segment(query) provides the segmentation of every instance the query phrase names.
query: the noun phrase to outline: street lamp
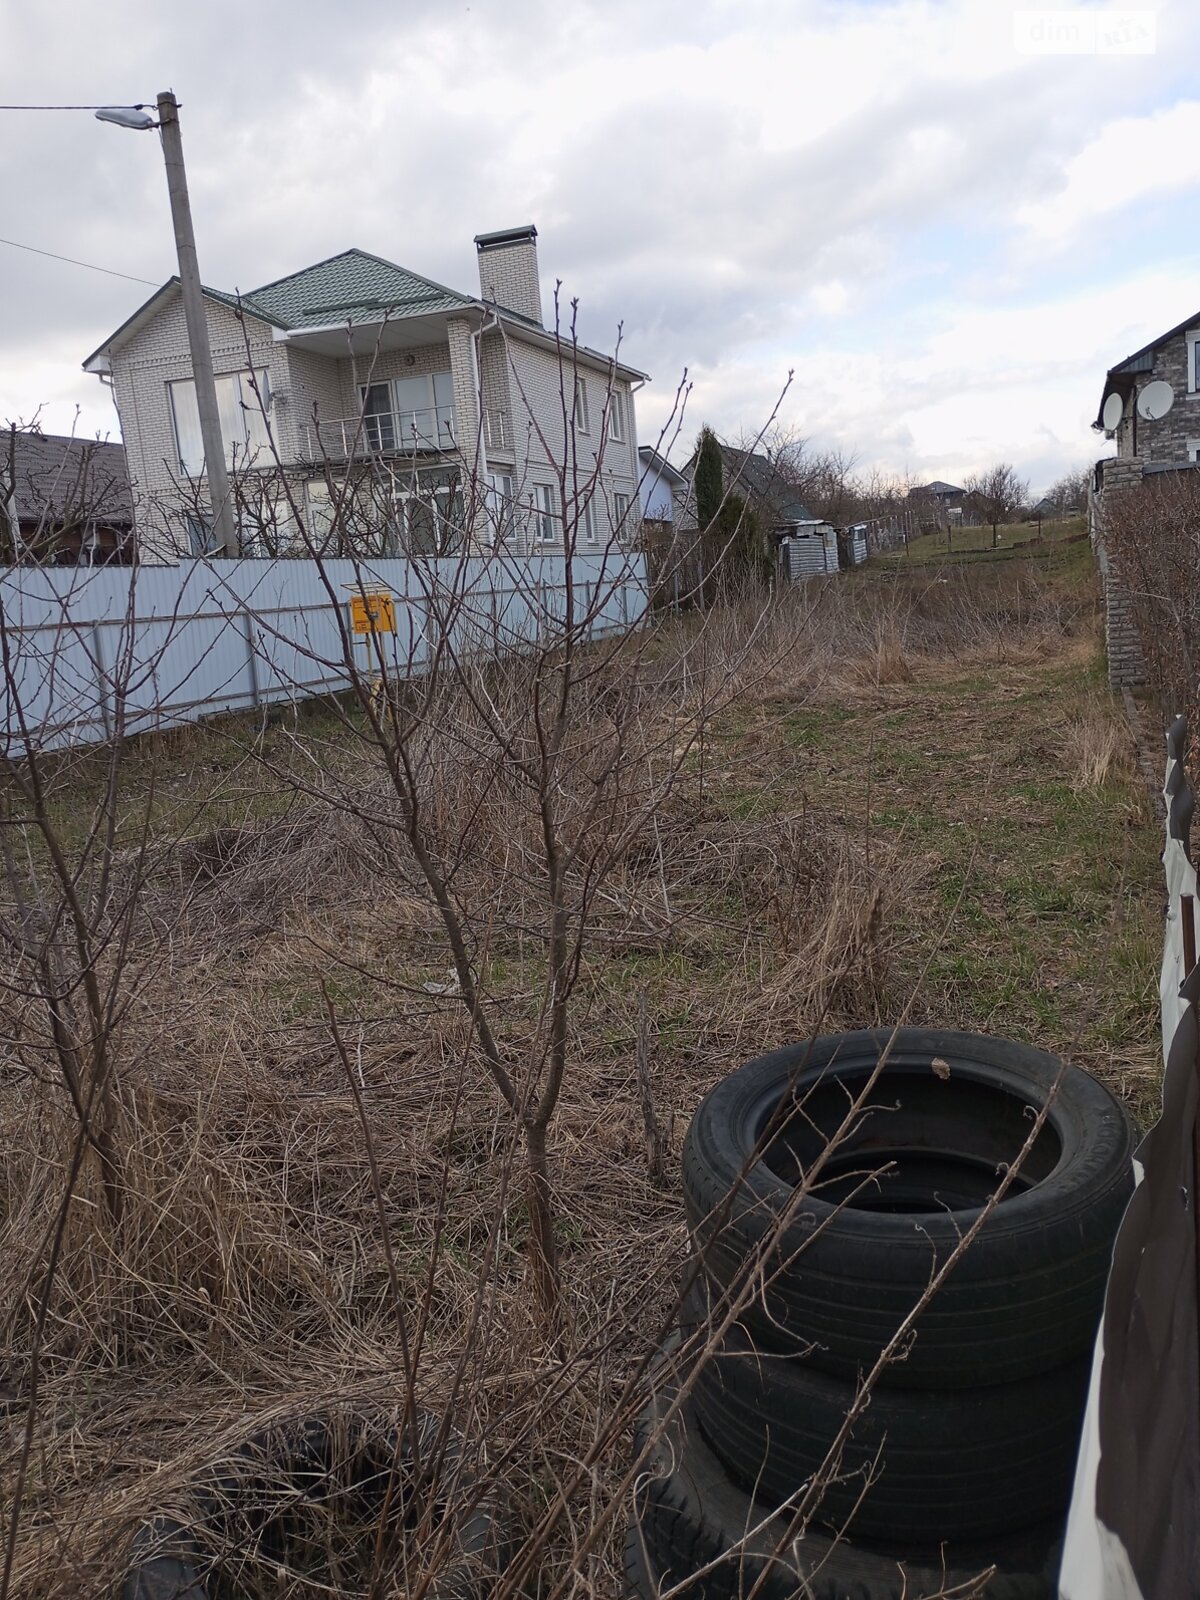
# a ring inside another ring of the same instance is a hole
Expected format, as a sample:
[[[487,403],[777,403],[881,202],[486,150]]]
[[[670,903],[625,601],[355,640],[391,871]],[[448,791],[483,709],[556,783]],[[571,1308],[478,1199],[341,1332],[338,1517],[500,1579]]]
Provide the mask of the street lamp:
[[[166,91],[157,95],[157,122],[144,106],[113,106],[96,109],[97,119],[137,131],[160,130],[164,155],[185,317],[217,549],[223,555],[234,559],[240,555],[222,437],[206,315],[187,188],[177,102],[173,93]]]

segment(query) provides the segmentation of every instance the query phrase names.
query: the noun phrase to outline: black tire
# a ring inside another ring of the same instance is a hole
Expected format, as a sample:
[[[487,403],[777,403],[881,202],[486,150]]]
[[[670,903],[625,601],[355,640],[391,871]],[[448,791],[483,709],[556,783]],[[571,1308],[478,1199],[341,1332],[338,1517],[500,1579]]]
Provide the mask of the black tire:
[[[688,1218],[710,1277],[727,1288],[757,1260],[765,1266],[765,1286],[744,1313],[760,1341],[782,1351],[811,1350],[814,1366],[849,1378],[870,1367],[916,1304],[934,1268],[945,1261],[1024,1142],[1033,1114],[1045,1104],[1062,1064],[1053,1056],[1010,1042],[955,1032],[900,1029],[868,1106],[782,1229],[778,1223],[805,1168],[811,1166],[848,1108],[847,1088],[864,1083],[892,1035],[886,1030],[849,1033],[787,1047],[751,1062],[718,1085],[697,1108],[684,1145],[683,1177]],[[996,1385],[1062,1366],[1090,1351],[1099,1318],[1114,1236],[1132,1189],[1133,1126],[1121,1103],[1091,1076],[1069,1065],[1022,1173],[919,1318],[906,1357],[888,1369],[887,1385],[946,1389]],[[869,1179],[886,1161],[895,1163],[891,1177]]]
[[[1090,1361],[1080,1359],[1065,1368],[995,1387],[939,1392],[887,1388],[877,1383],[843,1450],[840,1468],[812,1515],[820,1523],[868,1540],[962,1541],[1015,1532],[1067,1513],[1090,1374]],[[756,1349],[745,1328],[735,1323],[697,1370],[693,1395],[699,1426],[712,1449],[740,1486],[778,1504],[802,1489],[820,1469],[854,1401],[857,1385],[815,1370],[809,1361]],[[697,1294],[684,1316],[704,1319]]]
[[[689,1600],[743,1600],[757,1582],[759,1600],[928,1600],[947,1591],[975,1600],[1051,1600],[1059,1560],[1058,1527],[1033,1531],[1021,1539],[993,1540],[987,1547],[963,1548],[950,1564],[934,1553],[916,1559],[870,1551],[811,1533],[780,1555],[774,1552],[786,1541],[786,1518],[771,1519],[768,1509],[735,1486],[701,1436],[690,1401],[664,1430],[659,1421],[675,1392],[667,1387],[644,1412],[635,1430],[635,1450],[646,1451],[624,1553],[629,1594],[651,1600],[676,1587]],[[992,1566],[998,1569],[986,1584],[974,1581]]]
[[[408,1515],[412,1498],[439,1519],[454,1517],[453,1507],[439,1505],[441,1486],[454,1481],[464,1500],[472,1496],[460,1476],[461,1451],[452,1437],[432,1461],[439,1428],[436,1417],[418,1412],[418,1475],[410,1438],[392,1427],[379,1427],[376,1419],[307,1417],[260,1430],[193,1482],[187,1521],[160,1514],[142,1525],[133,1541],[120,1600],[208,1600],[213,1593],[240,1595],[240,1585],[217,1573],[214,1554],[222,1548],[274,1550],[279,1538],[279,1507],[290,1502],[333,1502],[336,1495],[350,1496],[344,1503],[370,1515],[382,1510],[385,1495],[394,1513]],[[454,1531],[456,1556],[428,1587],[429,1600],[484,1600],[511,1555],[510,1541],[495,1496],[482,1495]],[[400,1493],[394,1492],[399,1468]]]

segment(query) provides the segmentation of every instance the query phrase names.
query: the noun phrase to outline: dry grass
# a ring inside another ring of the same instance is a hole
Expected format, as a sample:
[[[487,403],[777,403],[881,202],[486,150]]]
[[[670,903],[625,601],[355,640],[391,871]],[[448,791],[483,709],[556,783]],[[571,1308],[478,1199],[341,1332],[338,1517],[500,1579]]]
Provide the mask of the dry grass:
[[[1129,764],[1130,732],[1124,720],[1110,703],[1098,703],[1073,720],[1068,727],[1063,748],[1063,758],[1071,774],[1071,786],[1074,793],[1103,788],[1123,762]]]
[[[1010,568],[1003,580],[963,574],[855,578],[789,593],[765,619],[733,606],[704,631],[690,621],[662,624],[638,695],[647,758],[672,732],[680,703],[736,676],[739,694],[653,817],[640,816],[636,791],[607,820],[623,847],[599,899],[574,1015],[569,1076],[551,1137],[572,1354],[563,1366],[548,1360],[532,1323],[524,1274],[525,1212],[513,1129],[481,1069],[427,898],[394,846],[395,808],[336,727],[318,720],[270,735],[254,771],[299,762],[312,790],[231,827],[197,818],[149,883],[136,985],[120,1033],[125,1222],[118,1235],[106,1220],[95,1172],[86,1165],[48,1300],[40,1395],[11,1591],[26,1600],[110,1593],[138,1522],[182,1493],[192,1476],[267,1423],[313,1410],[401,1419],[407,1400],[401,1319],[419,1405],[453,1420],[476,1493],[502,1489],[519,1539],[534,1532],[523,1596],[602,1600],[619,1595],[628,1432],[611,1429],[626,1382],[666,1329],[686,1240],[676,1187],[679,1140],[698,1097],[737,1062],[794,1037],[894,1018],[944,916],[931,841],[806,797],[808,761],[778,719],[847,703],[885,707],[933,673],[1066,658],[1091,636],[1080,585]],[[43,1287],[46,1240],[67,1162],[72,1123],[46,1066],[36,1018],[9,998],[0,1086],[0,1259],[6,1314],[0,1413],[8,1433],[0,1506],[7,1517],[25,1416],[31,1333]],[[539,1013],[535,823],[517,790],[479,761],[468,720],[448,743],[432,738],[422,753],[438,774],[438,837],[453,841],[468,811],[480,820],[454,890],[487,952],[487,980],[515,1047],[534,1033]],[[635,1068],[640,995],[645,995],[657,1113],[673,1127],[665,1192],[647,1178]],[[423,1578],[449,1559],[433,1528],[413,1527],[376,1592],[421,1595]],[[314,1581],[241,1551],[241,1593],[314,1595]],[[580,722],[572,784],[584,796],[613,706],[599,701]],[[1070,766],[1101,775],[1098,737],[1080,735]],[[330,1036],[320,983],[337,1009],[352,1082]],[[570,1491],[549,1535],[535,1532],[562,1485]],[[360,816],[331,804],[355,772]],[[363,1592],[343,1550],[339,1593]]]

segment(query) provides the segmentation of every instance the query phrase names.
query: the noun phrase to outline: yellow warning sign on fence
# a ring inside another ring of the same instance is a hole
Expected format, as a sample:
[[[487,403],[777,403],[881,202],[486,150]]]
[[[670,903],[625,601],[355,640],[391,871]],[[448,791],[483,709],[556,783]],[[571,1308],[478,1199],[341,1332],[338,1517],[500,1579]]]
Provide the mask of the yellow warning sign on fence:
[[[352,628],[356,634],[395,633],[395,614],[392,594],[384,590],[365,594],[352,595],[350,601]]]

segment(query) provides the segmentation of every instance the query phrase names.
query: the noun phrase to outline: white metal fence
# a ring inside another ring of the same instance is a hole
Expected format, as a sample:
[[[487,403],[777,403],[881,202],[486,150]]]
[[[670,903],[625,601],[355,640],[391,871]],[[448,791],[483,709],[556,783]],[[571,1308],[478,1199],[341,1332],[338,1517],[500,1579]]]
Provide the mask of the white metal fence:
[[[248,710],[334,692],[349,684],[352,660],[369,667],[382,649],[389,673],[419,675],[428,665],[431,644],[442,638],[462,652],[510,653],[561,634],[570,585],[574,618],[595,638],[639,624],[648,609],[645,557],[615,550],[571,559],[557,556],[350,560],[204,561],[136,568],[10,569],[0,579],[0,723],[9,749],[64,747],[101,741],[117,732],[144,732],[223,712]],[[361,636],[353,631],[351,598],[380,591],[393,596],[395,632]]]
[[[1200,1478],[1200,1386],[1197,1381],[1200,1275],[1200,966],[1198,962],[1200,893],[1189,839],[1196,800],[1182,764],[1188,741],[1186,721],[1180,716],[1170,730],[1164,798],[1167,819],[1163,859],[1166,887],[1165,928],[1160,984],[1163,1059],[1162,1114],[1139,1147],[1135,1164],[1137,1187],[1117,1235],[1092,1374],[1058,1588],[1062,1600],[1169,1600],[1196,1593],[1200,1559],[1200,1524],[1195,1511]]]

